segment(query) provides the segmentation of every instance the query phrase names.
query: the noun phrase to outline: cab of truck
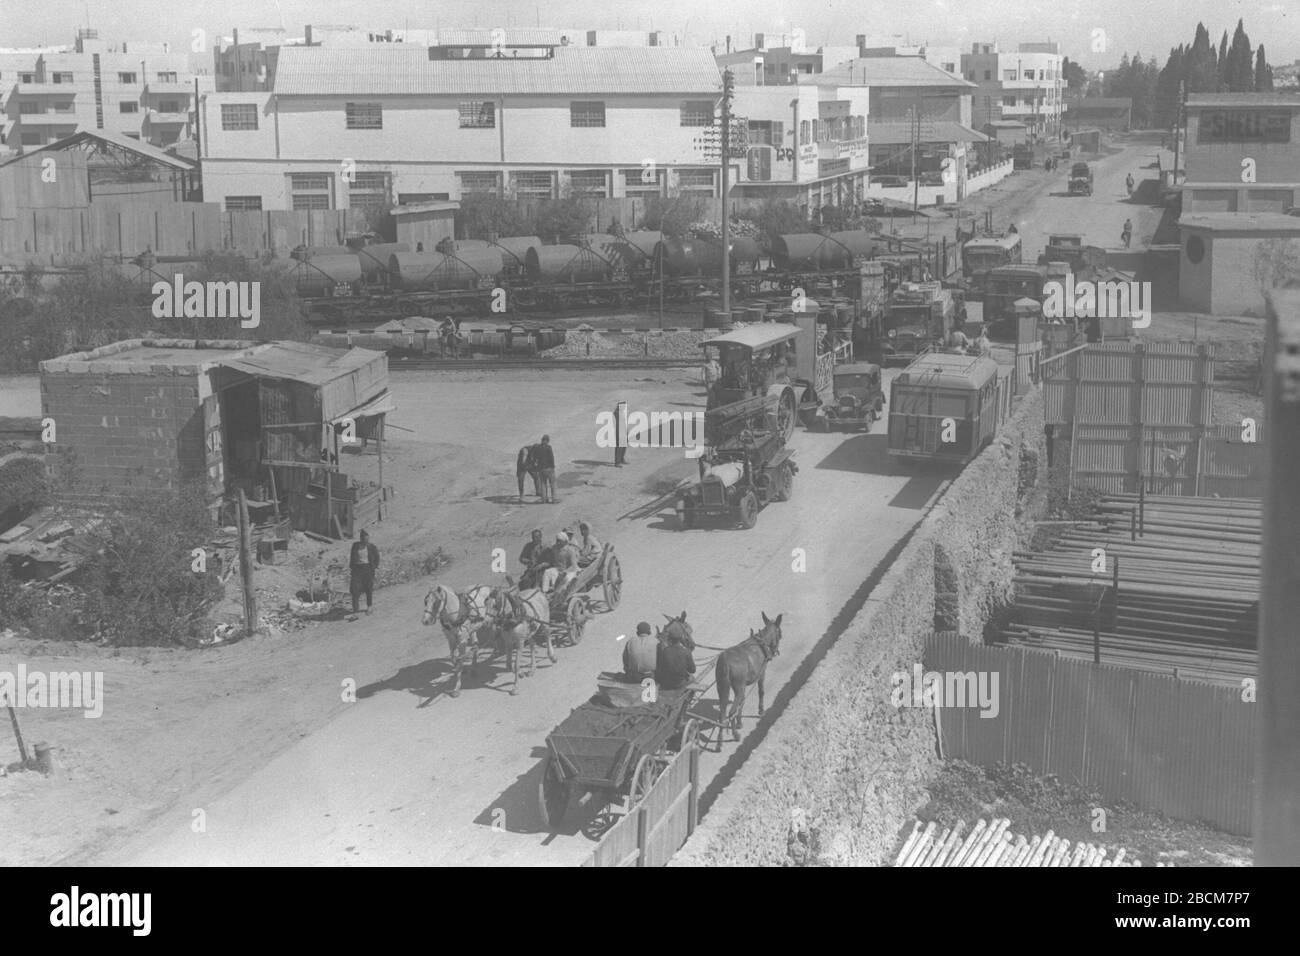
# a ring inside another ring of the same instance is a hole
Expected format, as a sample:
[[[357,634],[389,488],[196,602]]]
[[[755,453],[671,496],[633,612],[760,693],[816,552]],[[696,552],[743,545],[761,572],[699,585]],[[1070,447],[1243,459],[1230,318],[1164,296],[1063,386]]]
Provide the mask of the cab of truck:
[[[1091,195],[1093,188],[1093,173],[1087,163],[1077,162],[1071,168],[1069,176],[1069,194],[1076,194]]]

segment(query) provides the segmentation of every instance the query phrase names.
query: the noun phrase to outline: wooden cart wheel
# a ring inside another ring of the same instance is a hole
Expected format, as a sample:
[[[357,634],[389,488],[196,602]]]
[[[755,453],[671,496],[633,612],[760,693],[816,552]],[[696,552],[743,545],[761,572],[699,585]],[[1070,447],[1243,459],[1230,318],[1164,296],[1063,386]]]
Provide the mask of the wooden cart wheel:
[[[591,617],[590,603],[586,595],[576,595],[569,599],[566,609],[565,617],[571,644],[575,646],[581,642],[584,633],[587,620]]]
[[[569,784],[560,779],[558,766],[553,758],[548,757],[539,785],[539,810],[543,825],[548,830],[554,830],[561,825],[570,802],[571,793]]]
[[[756,525],[758,510],[758,503],[753,491],[745,493],[738,505],[738,517],[743,528],[751,529]]]
[[[611,553],[604,568],[603,577],[604,597],[608,610],[612,611],[617,608],[620,601],[623,581],[621,570],[621,566],[617,557]]]
[[[633,809],[645,798],[652,786],[657,776],[657,763],[653,756],[648,754],[641,757],[637,764],[633,774],[628,807],[629,812]]]
[[[789,441],[793,433],[797,416],[793,391],[785,390],[780,397],[776,414],[777,432],[783,437],[785,441]]]

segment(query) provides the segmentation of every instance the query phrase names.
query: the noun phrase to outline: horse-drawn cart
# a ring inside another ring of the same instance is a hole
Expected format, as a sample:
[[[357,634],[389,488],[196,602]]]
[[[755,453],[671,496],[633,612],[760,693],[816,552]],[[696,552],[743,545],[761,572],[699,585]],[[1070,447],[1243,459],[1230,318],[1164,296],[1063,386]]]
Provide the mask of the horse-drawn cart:
[[[539,808],[544,827],[552,830],[560,825],[573,798],[587,792],[601,795],[607,804],[626,798],[625,812],[631,812],[646,795],[673,755],[695,745],[700,724],[687,713],[700,691],[696,684],[677,691],[658,689],[655,701],[641,702],[641,684],[629,684],[625,695],[599,694],[577,708],[546,738],[548,753],[539,785]]]
[[[548,596],[550,615],[549,627],[553,637],[565,637],[573,646],[581,642],[586,624],[595,614],[593,598],[588,592],[597,587],[601,588],[605,610],[611,611],[617,608],[620,600],[623,582],[620,563],[611,544],[605,544],[599,556],[576,574],[568,584],[558,584]],[[532,576],[526,574],[519,584],[521,588],[538,587],[540,583],[532,580]]]

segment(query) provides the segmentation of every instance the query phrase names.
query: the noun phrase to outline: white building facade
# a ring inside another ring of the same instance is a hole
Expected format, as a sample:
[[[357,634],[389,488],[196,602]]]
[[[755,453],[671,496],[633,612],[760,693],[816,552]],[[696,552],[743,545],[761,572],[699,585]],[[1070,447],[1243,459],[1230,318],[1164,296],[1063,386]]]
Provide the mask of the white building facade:
[[[1022,43],[1013,51],[1001,51],[996,43],[976,43],[961,59],[961,74],[979,87],[974,93],[972,119],[976,127],[1003,120],[1022,121],[1034,136],[1042,136],[1057,133],[1064,108],[1063,92],[1065,85],[1062,75],[1063,58],[1055,41],[1039,43]]]
[[[720,73],[708,49],[559,46],[540,56],[458,59],[431,58],[437,49],[404,44],[373,44],[363,49],[282,47],[273,91],[215,93],[201,99],[200,112],[204,198],[232,209],[330,209],[391,206],[483,195],[550,199],[577,193],[596,197],[718,195],[718,168],[706,152],[704,129],[713,122],[721,87]]]

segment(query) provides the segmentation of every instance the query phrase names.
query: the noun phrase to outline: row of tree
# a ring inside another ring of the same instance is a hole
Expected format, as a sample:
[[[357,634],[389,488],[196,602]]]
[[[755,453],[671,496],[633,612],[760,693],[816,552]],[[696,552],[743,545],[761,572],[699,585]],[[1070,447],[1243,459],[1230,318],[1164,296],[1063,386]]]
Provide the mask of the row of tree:
[[[1140,51],[1131,56],[1125,53],[1118,68],[1103,72],[1090,79],[1079,64],[1064,58],[1062,75],[1072,90],[1080,90],[1086,96],[1130,98],[1132,102],[1132,126],[1139,128],[1171,128],[1177,121],[1181,83],[1187,93],[1214,92],[1271,92],[1273,88],[1272,70],[1267,61],[1263,43],[1254,48],[1240,18],[1230,40],[1226,29],[1216,50],[1205,25],[1198,22],[1193,42],[1172,49],[1164,67],[1160,69],[1154,57],[1143,58]]]

